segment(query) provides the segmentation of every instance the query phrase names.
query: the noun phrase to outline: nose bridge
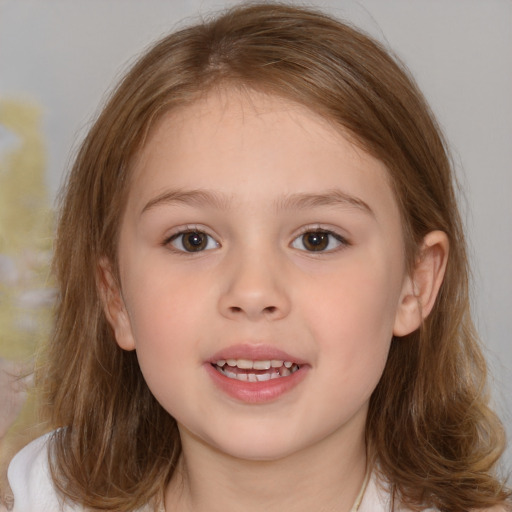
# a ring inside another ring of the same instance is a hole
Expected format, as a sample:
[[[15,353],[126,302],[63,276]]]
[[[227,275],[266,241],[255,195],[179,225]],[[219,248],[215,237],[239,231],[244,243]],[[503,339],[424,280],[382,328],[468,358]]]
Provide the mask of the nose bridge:
[[[265,318],[271,320],[282,318],[288,314],[290,309],[290,302],[285,285],[284,272],[281,255],[277,249],[268,246],[256,249],[252,247],[245,247],[233,252],[226,262],[225,275],[225,284],[219,300],[219,307],[222,314],[227,317],[235,319],[244,317],[253,320]]]

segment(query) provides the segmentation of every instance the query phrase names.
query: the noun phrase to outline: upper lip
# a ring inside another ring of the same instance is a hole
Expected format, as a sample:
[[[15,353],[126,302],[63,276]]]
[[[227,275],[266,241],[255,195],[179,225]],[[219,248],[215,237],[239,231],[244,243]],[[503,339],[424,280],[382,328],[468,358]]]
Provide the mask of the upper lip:
[[[301,365],[308,363],[304,359],[290,354],[271,345],[265,344],[257,344],[243,343],[230,346],[215,353],[208,361],[210,363],[215,363],[220,360],[235,359],[244,359],[256,361],[276,360],[289,361]]]

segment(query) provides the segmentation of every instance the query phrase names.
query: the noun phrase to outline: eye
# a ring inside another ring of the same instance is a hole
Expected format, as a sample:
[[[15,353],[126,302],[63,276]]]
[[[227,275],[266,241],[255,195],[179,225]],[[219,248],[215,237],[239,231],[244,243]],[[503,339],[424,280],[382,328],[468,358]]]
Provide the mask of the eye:
[[[191,253],[214,249],[220,246],[218,242],[211,236],[203,232],[195,230],[179,232],[172,236],[166,241],[166,245],[169,244],[179,251],[187,252]]]
[[[323,230],[311,230],[304,233],[294,239],[291,245],[294,248],[311,252],[326,252],[334,250],[344,245],[348,245],[347,241],[339,235],[331,231]]]

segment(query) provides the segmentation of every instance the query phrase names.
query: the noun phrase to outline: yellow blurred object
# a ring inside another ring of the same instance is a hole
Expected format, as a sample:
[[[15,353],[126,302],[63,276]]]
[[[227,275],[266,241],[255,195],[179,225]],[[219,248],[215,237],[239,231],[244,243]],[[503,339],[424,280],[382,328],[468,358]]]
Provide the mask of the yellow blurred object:
[[[41,108],[28,102],[0,100],[0,357],[17,360],[30,358],[33,354],[38,341],[47,334],[51,314],[54,292],[49,281],[49,266],[52,243],[52,217],[45,179],[46,156],[41,123]]]
[[[55,293],[49,276],[52,242],[52,210],[45,180],[46,156],[42,126],[42,110],[37,104],[25,101],[0,99],[0,360],[4,378],[0,391],[0,425],[3,430],[0,435],[0,504],[5,490],[5,464],[14,453],[40,430],[37,424],[35,396],[29,392],[26,400],[26,387],[30,385],[30,376],[38,344],[45,340],[49,332]],[[15,376],[21,373],[25,377],[18,381]]]

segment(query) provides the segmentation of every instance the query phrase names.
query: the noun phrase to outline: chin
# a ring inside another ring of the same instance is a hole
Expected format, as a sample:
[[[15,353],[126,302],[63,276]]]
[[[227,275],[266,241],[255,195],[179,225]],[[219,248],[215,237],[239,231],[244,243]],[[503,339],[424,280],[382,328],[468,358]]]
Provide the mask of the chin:
[[[312,449],[322,443],[323,435],[319,438],[315,436],[308,437],[302,432],[300,438],[291,432],[285,432],[281,435],[274,431],[270,430],[264,433],[255,433],[239,438],[231,438],[224,443],[217,444],[215,448],[234,458],[250,461],[259,461],[270,462],[282,460],[290,457],[310,454]]]
[[[288,446],[279,445],[281,446],[274,446],[267,443],[252,443],[251,441],[244,440],[246,441],[239,444],[228,446],[218,446],[217,448],[227,455],[245,461],[250,461],[271,462],[281,460],[294,453],[300,450],[296,447]]]
[[[261,427],[257,429],[240,428],[227,430],[218,435],[210,433],[207,435],[200,435],[202,442],[208,445],[214,450],[233,458],[248,461],[276,461],[284,458],[304,448],[300,443],[292,442],[294,438],[293,434],[289,432],[284,432],[280,434],[273,429]]]

